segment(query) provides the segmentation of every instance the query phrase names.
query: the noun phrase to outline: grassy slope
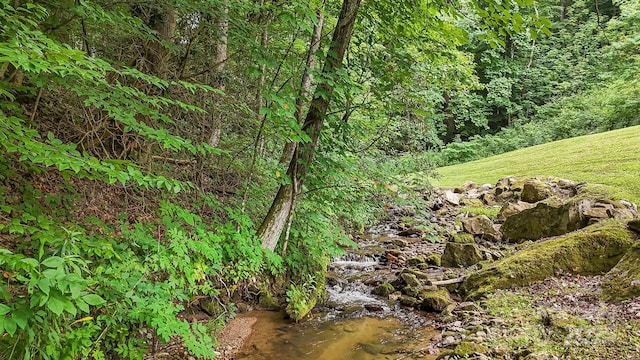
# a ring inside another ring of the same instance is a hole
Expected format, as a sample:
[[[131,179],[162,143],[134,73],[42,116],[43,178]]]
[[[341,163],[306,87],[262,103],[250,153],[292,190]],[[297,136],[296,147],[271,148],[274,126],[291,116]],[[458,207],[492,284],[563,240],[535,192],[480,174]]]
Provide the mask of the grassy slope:
[[[435,186],[444,187],[453,187],[461,185],[467,180],[471,180],[479,184],[488,183],[494,184],[498,179],[510,175],[515,175],[519,177],[554,176],[573,180],[605,185],[614,197],[640,203],[640,126],[627,128],[603,133],[572,138],[523,149],[467,163],[444,167],[435,170],[442,176],[432,181]]]

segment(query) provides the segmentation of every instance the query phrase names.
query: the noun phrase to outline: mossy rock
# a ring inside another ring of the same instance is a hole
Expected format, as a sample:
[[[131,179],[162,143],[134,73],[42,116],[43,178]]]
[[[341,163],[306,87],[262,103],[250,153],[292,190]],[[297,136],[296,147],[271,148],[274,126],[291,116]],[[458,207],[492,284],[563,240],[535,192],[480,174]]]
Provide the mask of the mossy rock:
[[[380,296],[386,297],[395,292],[395,290],[393,286],[389,283],[385,283],[378,286],[372,290],[372,294]]]
[[[454,234],[450,237],[450,241],[452,242],[459,243],[468,243],[472,244],[475,243],[474,237],[472,234],[463,232],[459,232],[459,233]]]
[[[437,266],[441,266],[441,257],[439,254],[433,253],[429,255],[426,260],[427,264]]]
[[[501,230],[504,237],[515,241],[526,240],[536,240],[547,237],[562,235],[581,228],[585,226],[586,222],[580,212],[580,204],[571,202],[565,203],[554,198],[550,198],[542,202],[537,203],[535,207],[529,209],[525,209],[518,213],[506,218]]]
[[[483,260],[483,257],[479,247],[474,244],[465,244],[449,242],[446,246],[441,259],[442,265],[448,267],[467,267],[475,264]]]
[[[526,179],[522,187],[521,200],[530,203],[535,203],[541,201],[550,197],[553,193],[552,188],[548,185],[536,179]]]
[[[453,351],[453,355],[461,357],[467,357],[473,355],[482,355],[487,353],[490,351],[487,347],[467,341],[463,341],[455,347]]]
[[[422,264],[426,264],[426,260],[422,257],[418,256],[414,257],[413,257],[406,260],[406,265],[412,267],[420,267],[424,265]]]
[[[610,272],[606,275],[605,280],[602,284],[602,299],[608,301],[620,301],[629,299],[640,295],[640,243],[636,243],[633,247],[629,249],[623,257]]]
[[[411,273],[405,272],[403,272],[400,276],[404,283],[406,283],[409,287],[414,288],[419,288],[421,285],[420,281],[418,280],[416,275]]]
[[[503,289],[526,285],[551,277],[558,271],[585,275],[602,274],[611,270],[634,243],[637,235],[626,228],[626,223],[616,220],[607,220],[561,237],[534,244],[511,256],[502,259],[470,275],[461,287],[467,298],[473,299],[498,289]]]
[[[443,289],[441,290],[436,290],[423,292],[418,296],[422,299],[421,308],[426,311],[437,312],[441,312],[454,302],[451,298],[449,292]]]
[[[259,296],[258,306],[262,309],[270,311],[277,311],[281,308],[278,300],[272,293],[272,292],[267,289],[262,289]]]

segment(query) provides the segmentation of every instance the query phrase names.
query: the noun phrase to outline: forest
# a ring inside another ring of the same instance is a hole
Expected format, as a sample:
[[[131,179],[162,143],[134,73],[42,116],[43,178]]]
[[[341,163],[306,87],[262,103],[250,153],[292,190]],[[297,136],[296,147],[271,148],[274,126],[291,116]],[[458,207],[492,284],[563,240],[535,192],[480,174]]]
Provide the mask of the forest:
[[[301,319],[323,298],[328,262],[356,245],[352,238],[381,218],[388,203],[403,203],[426,208],[435,168],[465,162],[557,140],[640,125],[640,5],[635,0],[293,0],[123,0],[0,0],[0,273],[0,359],[142,359],[152,342],[165,343],[177,335],[195,358],[213,358],[217,331],[239,311],[236,304],[270,298],[281,301],[292,318]],[[206,311],[211,323],[189,322],[182,315],[196,309]]]

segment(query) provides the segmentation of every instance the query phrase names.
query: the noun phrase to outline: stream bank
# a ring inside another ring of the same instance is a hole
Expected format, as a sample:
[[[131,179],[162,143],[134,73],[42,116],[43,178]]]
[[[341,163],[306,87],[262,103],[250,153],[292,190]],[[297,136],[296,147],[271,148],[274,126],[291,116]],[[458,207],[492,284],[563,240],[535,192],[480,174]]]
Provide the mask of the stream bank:
[[[417,348],[375,353],[366,359],[436,358],[441,359],[640,359],[640,299],[632,293],[624,302],[606,302],[602,300],[603,284],[613,281],[606,273],[622,256],[630,244],[637,243],[637,235],[624,229],[626,221],[630,230],[636,225],[637,212],[634,204],[592,196],[585,185],[562,180],[557,181],[508,179],[493,185],[479,186],[466,184],[464,188],[448,190],[431,199],[429,212],[407,207],[389,207],[386,219],[354,239],[360,247],[332,263],[327,279],[328,301],[315,309],[313,321],[292,326],[314,339],[325,332],[319,324],[330,322],[338,328],[338,333],[348,338],[350,333],[341,325],[345,321],[375,321],[367,319],[396,319],[408,329],[428,329],[433,336],[425,337]],[[553,262],[552,272],[540,278],[495,287],[491,292],[473,299],[465,298],[464,281],[469,275],[505,262],[501,260],[537,247],[556,252],[546,245],[568,240],[562,234],[544,233],[549,231],[575,234],[597,232],[601,222],[604,228],[613,226],[619,234],[629,234],[606,267],[591,273],[571,261],[597,261],[597,252],[584,258],[568,259],[566,264]],[[538,228],[522,223],[507,232],[500,231],[506,217],[528,210],[537,216],[567,217],[575,222],[537,222]],[[372,339],[337,342],[347,351],[352,348],[372,348]],[[264,353],[264,349],[250,344],[241,351]],[[526,240],[531,233],[540,235],[540,239]],[[433,292],[442,294],[434,300]]]

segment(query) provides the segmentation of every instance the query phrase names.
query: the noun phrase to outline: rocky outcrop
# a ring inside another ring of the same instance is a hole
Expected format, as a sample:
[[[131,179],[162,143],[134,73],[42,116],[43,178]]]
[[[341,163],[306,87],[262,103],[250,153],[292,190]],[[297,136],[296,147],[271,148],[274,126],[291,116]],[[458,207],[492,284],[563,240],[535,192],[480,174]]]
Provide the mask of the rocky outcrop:
[[[615,220],[607,220],[559,238],[549,240],[535,244],[513,255],[498,261],[474,273],[467,278],[462,287],[463,291],[468,298],[477,298],[489,292],[500,289],[526,285],[562,273],[591,274],[603,274],[612,269],[636,240],[637,235],[626,228],[626,223]]]
[[[587,225],[587,222],[581,211],[581,203],[576,204],[563,202],[556,200],[551,201],[538,202],[535,207],[523,210],[506,218],[501,230],[504,237],[515,241],[526,240],[535,240],[547,237],[561,235],[581,228]]]

